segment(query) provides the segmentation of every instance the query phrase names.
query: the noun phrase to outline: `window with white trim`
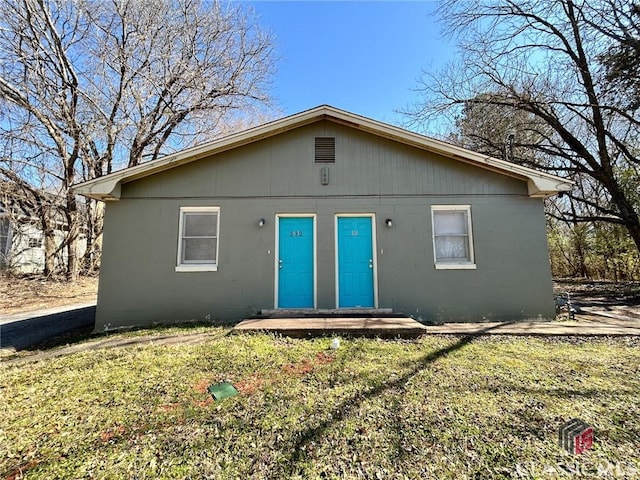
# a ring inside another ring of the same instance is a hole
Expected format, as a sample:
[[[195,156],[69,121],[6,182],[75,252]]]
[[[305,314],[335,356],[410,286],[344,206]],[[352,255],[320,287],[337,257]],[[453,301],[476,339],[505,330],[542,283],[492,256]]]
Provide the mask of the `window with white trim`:
[[[178,254],[176,271],[216,271],[218,263],[218,240],[220,211],[219,207],[180,207]]]
[[[432,225],[435,269],[476,269],[473,248],[471,213],[471,209],[469,205],[444,205],[431,207],[432,215]]]

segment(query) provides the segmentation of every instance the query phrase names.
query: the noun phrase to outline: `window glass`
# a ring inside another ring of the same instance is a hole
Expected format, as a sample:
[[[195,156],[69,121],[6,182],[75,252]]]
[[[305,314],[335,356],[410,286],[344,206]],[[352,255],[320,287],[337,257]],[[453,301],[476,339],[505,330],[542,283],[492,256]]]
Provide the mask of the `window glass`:
[[[217,267],[219,207],[182,207],[180,221],[181,228],[178,249],[179,247],[178,267],[183,270],[192,267],[201,269],[207,266]]]
[[[184,236],[215,236],[217,227],[217,214],[211,213],[185,213],[185,221]]]
[[[216,258],[216,238],[185,238],[183,244],[183,262],[209,262],[214,263]]]
[[[470,261],[469,255],[468,240],[467,238],[443,236],[444,237],[436,237],[436,261],[441,262],[451,260],[460,261],[458,260]]]
[[[434,222],[436,231],[438,235],[443,235],[456,234],[463,235],[467,233],[467,228],[466,211],[436,211],[434,214]]]
[[[464,206],[454,206],[450,207],[438,206],[434,206],[432,210],[434,253],[436,266],[443,265],[449,265],[453,267],[461,265],[471,265],[474,261],[472,247],[472,243],[470,215],[470,207]]]
[[[41,248],[42,246],[42,239],[34,237],[30,237],[28,240],[28,247],[31,248]]]

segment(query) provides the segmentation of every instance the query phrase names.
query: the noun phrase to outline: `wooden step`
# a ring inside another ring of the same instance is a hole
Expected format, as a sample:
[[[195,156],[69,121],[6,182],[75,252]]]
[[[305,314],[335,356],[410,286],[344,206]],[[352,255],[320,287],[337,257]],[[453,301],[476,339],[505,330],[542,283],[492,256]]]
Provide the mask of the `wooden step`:
[[[234,333],[261,332],[271,332],[294,337],[330,336],[336,335],[357,336],[366,336],[386,338],[415,338],[426,333],[427,327],[408,317],[399,316],[389,317],[361,317],[319,317],[251,318],[244,320],[234,327]]]

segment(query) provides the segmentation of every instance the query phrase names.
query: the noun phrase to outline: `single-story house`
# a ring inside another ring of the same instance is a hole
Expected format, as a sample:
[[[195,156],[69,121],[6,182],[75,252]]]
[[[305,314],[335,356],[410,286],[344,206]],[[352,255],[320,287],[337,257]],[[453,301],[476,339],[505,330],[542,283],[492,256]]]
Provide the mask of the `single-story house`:
[[[38,213],[32,203],[27,199],[25,195],[5,182],[0,182],[0,271],[8,271],[19,274],[26,274],[43,273],[45,265],[45,258],[44,235]],[[61,248],[66,238],[68,229],[64,220],[60,218],[55,224],[53,235],[56,249],[55,263],[56,267],[63,265],[67,251],[66,247]],[[83,254],[86,247],[86,237],[82,234],[79,239],[79,253]]]
[[[17,219],[8,213],[4,206],[0,203],[0,271],[8,270],[15,273],[37,273],[43,271],[44,263],[43,236],[41,230],[37,228],[36,223],[22,218]]]
[[[487,156],[329,106],[322,106],[77,185],[75,192],[106,202],[104,234],[95,330],[193,319],[232,322],[262,309],[390,308],[425,322],[545,319],[555,315],[542,199],[571,188],[570,181]]]

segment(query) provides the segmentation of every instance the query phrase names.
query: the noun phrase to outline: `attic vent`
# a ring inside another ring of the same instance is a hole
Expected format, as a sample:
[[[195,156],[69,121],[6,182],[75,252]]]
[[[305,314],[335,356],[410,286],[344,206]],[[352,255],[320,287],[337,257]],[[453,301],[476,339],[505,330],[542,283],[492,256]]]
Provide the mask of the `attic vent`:
[[[335,137],[315,137],[315,163],[335,163]]]

